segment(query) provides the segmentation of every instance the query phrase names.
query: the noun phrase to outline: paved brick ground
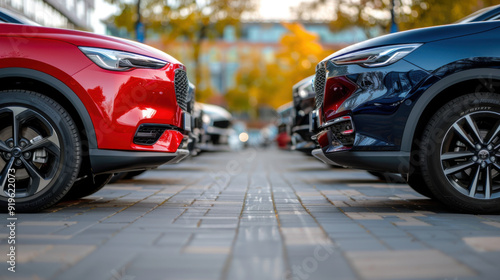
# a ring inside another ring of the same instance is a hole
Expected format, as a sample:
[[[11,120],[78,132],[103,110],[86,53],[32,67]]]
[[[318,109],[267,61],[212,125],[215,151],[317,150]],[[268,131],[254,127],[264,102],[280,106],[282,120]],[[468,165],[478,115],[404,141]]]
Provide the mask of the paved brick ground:
[[[225,280],[248,279],[256,280],[273,279],[498,279],[500,254],[500,215],[480,216],[450,213],[438,204],[417,194],[405,185],[382,183],[363,171],[330,168],[303,154],[272,150],[206,153],[175,166],[166,166],[146,173],[135,179],[108,186],[95,195],[82,200],[59,204],[43,213],[18,215],[16,273],[9,272],[5,261],[0,264],[0,279],[70,279],[75,280],[124,279],[220,279]],[[5,260],[7,227],[1,226],[0,252]]]

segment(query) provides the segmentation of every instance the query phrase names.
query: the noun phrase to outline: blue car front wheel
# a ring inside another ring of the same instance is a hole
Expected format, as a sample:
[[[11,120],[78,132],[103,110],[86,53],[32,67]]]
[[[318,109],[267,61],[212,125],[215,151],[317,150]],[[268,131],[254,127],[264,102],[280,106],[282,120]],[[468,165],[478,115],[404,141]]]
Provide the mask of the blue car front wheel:
[[[459,97],[449,102],[440,108],[430,120],[423,134],[421,147],[420,166],[423,178],[436,197],[448,205],[458,210],[467,212],[478,213],[500,212],[500,96],[493,93],[474,93]]]

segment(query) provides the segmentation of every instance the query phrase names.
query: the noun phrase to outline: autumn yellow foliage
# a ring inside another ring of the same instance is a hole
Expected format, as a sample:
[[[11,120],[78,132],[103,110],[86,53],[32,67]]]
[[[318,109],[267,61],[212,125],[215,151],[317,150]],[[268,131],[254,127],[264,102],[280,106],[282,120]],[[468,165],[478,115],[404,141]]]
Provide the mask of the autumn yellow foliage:
[[[276,52],[272,61],[267,61],[259,49],[255,49],[246,55],[241,55],[241,65],[236,74],[236,86],[230,89],[226,95],[226,99],[230,109],[236,111],[243,111],[250,112],[250,116],[257,117],[257,107],[267,105],[276,108],[283,104],[292,100],[292,88],[294,84],[307,77],[314,74],[316,64],[334,50],[325,50],[320,43],[317,35],[306,30],[303,25],[296,23],[283,23],[288,32],[280,39],[279,49]]]

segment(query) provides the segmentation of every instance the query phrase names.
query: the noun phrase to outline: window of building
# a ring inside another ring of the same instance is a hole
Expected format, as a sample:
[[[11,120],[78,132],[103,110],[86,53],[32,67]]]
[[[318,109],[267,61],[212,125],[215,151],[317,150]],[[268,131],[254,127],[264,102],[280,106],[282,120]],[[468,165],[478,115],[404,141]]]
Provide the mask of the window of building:
[[[85,4],[84,0],[78,0],[76,10],[77,17],[84,20],[85,18]]]
[[[74,9],[75,3],[74,5],[74,0],[66,0],[66,8],[70,11],[71,11]]]

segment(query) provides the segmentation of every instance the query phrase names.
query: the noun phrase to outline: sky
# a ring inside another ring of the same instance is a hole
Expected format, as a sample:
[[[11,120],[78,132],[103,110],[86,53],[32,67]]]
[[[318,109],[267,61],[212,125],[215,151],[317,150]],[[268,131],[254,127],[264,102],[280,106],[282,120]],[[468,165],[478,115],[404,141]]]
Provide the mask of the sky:
[[[292,18],[292,15],[289,8],[296,6],[300,3],[306,1],[302,0],[260,0],[259,8],[258,12],[263,19],[286,20]]]
[[[290,11],[290,7],[297,6],[300,2],[304,2],[304,0],[259,0],[259,4],[258,13],[262,19],[285,20],[289,19],[293,16]],[[101,20],[108,18],[111,15],[118,12],[117,8],[107,3],[103,0],[95,0],[95,6],[93,18],[92,22],[93,28],[95,33],[101,34],[105,34],[105,25],[101,23]]]

